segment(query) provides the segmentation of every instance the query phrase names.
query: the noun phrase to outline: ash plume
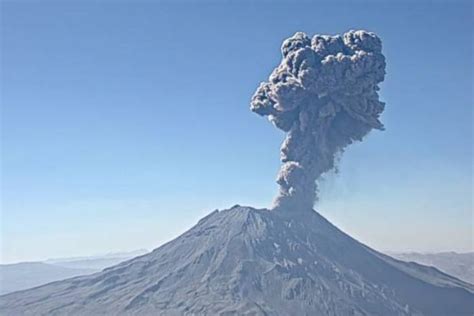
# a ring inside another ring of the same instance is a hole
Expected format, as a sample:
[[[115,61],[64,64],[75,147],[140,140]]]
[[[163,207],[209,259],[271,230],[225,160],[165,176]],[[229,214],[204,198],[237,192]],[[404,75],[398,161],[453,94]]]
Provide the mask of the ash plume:
[[[378,119],[384,108],[384,103],[379,100],[378,84],[384,80],[385,70],[385,59],[382,53],[381,40],[373,33],[360,30],[349,31],[341,36],[316,35],[311,39],[305,33],[299,32],[284,41],[281,49],[283,57],[281,63],[271,74],[268,81],[261,83],[251,100],[251,110],[262,116],[267,116],[274,125],[287,133],[286,137],[281,147],[281,157],[282,165],[277,178],[279,193],[276,198],[274,208],[293,209],[311,209],[317,199],[317,181],[322,174],[334,168],[336,155],[343,152],[344,148],[355,141],[360,141],[373,129],[383,130],[383,125]]]

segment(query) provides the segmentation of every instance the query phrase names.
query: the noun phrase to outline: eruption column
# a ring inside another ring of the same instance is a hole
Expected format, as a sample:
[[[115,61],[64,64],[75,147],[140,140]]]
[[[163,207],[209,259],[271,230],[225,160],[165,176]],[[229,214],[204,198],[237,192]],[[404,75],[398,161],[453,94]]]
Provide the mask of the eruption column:
[[[299,32],[284,41],[281,49],[283,57],[281,63],[271,74],[268,81],[260,84],[251,101],[251,110],[262,116],[267,116],[274,125],[287,133],[286,137],[281,147],[281,157],[282,165],[277,178],[279,193],[276,198],[274,208],[298,210],[312,209],[314,203],[317,199],[317,181],[321,175],[334,167],[336,155],[354,141],[360,141],[373,129],[383,130],[383,125],[378,119],[384,108],[384,103],[379,100],[378,92],[378,84],[384,80],[385,70],[385,59],[381,51],[381,40],[373,33],[361,30],[348,32],[341,36],[315,35],[311,40],[306,34]]]

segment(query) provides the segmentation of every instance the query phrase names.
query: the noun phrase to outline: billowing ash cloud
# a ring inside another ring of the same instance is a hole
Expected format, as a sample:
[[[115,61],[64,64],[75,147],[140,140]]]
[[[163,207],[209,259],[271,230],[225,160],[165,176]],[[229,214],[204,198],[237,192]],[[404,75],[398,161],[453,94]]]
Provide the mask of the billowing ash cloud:
[[[379,100],[378,91],[378,84],[384,80],[385,70],[385,59],[381,51],[381,40],[373,33],[365,31],[350,31],[341,36],[315,35],[312,39],[300,32],[284,41],[282,48],[283,58],[280,65],[272,72],[268,81],[260,84],[251,101],[251,110],[263,116],[268,116],[274,125],[287,133],[281,148],[281,157],[282,165],[277,180],[280,187],[275,203],[275,208],[311,209],[317,197],[317,178],[334,167],[336,155],[354,141],[360,141],[373,129],[383,130],[383,125],[378,119],[384,108],[384,103]]]

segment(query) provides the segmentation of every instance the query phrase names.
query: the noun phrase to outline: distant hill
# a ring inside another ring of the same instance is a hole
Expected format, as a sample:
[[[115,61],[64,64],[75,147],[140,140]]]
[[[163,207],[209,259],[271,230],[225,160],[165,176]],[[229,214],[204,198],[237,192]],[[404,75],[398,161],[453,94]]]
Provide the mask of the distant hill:
[[[42,285],[47,283],[81,275],[90,274],[99,271],[94,269],[90,269],[68,268],[40,262],[25,262],[21,263],[0,265],[0,294],[4,294],[12,292],[26,289]]]
[[[143,254],[147,253],[146,249],[129,252],[114,253],[98,256],[51,259],[41,262],[23,262],[11,264],[4,264],[0,265],[0,295],[17,291],[31,288],[52,282],[77,276],[91,274]]]
[[[409,262],[414,262],[429,266],[432,266],[446,273],[468,282],[474,285],[474,252],[465,253],[447,252],[422,254],[424,253],[409,252],[411,253],[391,253],[390,255],[398,259]]]

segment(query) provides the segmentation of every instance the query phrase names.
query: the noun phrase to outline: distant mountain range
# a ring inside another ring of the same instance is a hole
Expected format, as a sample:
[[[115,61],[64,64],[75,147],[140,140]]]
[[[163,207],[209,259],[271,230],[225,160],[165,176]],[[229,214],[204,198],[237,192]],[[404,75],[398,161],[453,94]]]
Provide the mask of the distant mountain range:
[[[468,282],[474,285],[474,252],[464,253],[449,252],[433,253],[421,253],[412,252],[408,253],[390,253],[391,256],[403,261],[412,262],[434,267],[446,273]]]
[[[149,251],[144,249],[140,249],[134,251],[126,252],[108,253],[110,254],[91,256],[78,257],[66,258],[61,258],[49,259],[43,262],[45,263],[64,267],[82,269],[88,269],[101,270],[108,267],[112,266],[124,261],[147,253]]]
[[[11,264],[0,264],[0,295],[12,292],[31,288],[55,281],[61,280],[81,275],[85,275],[94,273],[134,257],[147,253],[146,249],[137,251],[117,253],[113,253],[100,256],[49,259],[42,262],[23,262]]]

